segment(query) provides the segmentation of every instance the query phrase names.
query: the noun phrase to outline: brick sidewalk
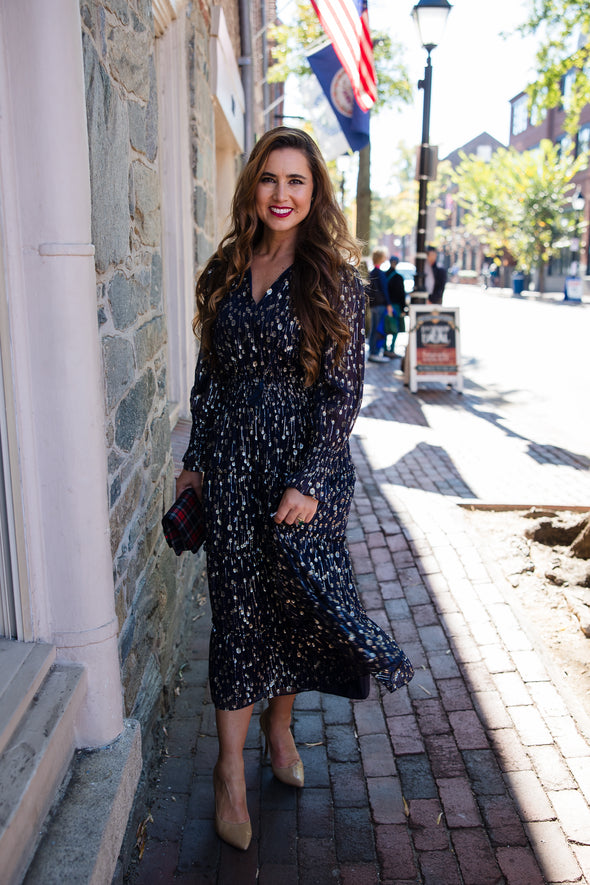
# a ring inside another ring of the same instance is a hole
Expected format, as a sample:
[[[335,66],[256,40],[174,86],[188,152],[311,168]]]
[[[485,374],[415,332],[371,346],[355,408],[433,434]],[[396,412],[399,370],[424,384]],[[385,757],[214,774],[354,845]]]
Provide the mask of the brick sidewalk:
[[[585,458],[541,445],[481,415],[478,398],[437,388],[410,394],[388,366],[368,366],[365,404],[351,444],[359,478],[348,533],[360,593],[371,617],[397,637],[417,669],[410,686],[390,696],[373,684],[369,700],[358,702],[312,693],[297,696],[294,733],[305,765],[306,787],[298,792],[275,781],[262,755],[257,706],[246,748],[247,793],[255,838],[245,855],[221,843],[214,834],[211,775],[216,753],[214,714],[207,688],[208,606],[195,610],[195,630],[173,715],[165,724],[167,754],[157,772],[144,856],[128,877],[132,884],[183,883],[195,885],[378,885],[474,885],[590,882],[590,749],[586,719],[571,698],[565,697],[550,659],[509,602],[510,588],[490,554],[467,531],[458,499],[494,502],[584,505],[590,501],[590,475]]]

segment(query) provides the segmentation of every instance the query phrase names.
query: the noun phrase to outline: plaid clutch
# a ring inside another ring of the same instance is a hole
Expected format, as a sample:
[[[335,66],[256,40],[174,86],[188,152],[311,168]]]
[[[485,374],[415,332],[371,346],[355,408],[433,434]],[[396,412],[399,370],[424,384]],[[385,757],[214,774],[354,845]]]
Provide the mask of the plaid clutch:
[[[200,549],[205,539],[205,525],[203,508],[194,490],[189,486],[180,495],[162,519],[162,526],[167,543],[174,551],[178,555],[187,550],[194,553]]]

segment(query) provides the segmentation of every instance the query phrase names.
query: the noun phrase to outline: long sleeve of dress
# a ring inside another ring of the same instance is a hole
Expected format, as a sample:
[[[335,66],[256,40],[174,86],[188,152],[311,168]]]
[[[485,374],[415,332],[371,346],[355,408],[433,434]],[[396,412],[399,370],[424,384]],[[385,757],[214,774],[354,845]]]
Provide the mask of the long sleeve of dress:
[[[351,282],[343,282],[340,298],[341,314],[349,325],[351,336],[340,361],[336,364],[334,356],[334,347],[330,346],[325,352],[319,379],[315,390],[312,436],[300,470],[289,478],[288,484],[302,493],[322,500],[326,497],[329,475],[337,466],[342,456],[348,456],[348,442],[361,405],[364,376],[365,354],[365,308],[364,287],[359,277],[355,276]]]
[[[183,457],[183,462],[185,469],[192,471],[204,470],[208,460],[211,443],[212,428],[218,401],[218,386],[206,360],[202,358],[200,351],[196,367],[194,384],[191,393],[190,400],[192,420],[192,429],[189,445]]]

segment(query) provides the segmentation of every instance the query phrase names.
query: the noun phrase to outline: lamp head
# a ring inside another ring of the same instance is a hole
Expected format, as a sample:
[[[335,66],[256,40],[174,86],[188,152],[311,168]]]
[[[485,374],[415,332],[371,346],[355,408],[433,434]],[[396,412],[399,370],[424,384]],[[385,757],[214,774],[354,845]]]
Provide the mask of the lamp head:
[[[440,43],[449,13],[452,7],[448,0],[420,0],[412,9],[412,17],[417,27],[421,44],[429,53]]]
[[[579,190],[572,199],[572,208],[577,212],[582,212],[585,206],[585,199],[583,194],[581,190]]]

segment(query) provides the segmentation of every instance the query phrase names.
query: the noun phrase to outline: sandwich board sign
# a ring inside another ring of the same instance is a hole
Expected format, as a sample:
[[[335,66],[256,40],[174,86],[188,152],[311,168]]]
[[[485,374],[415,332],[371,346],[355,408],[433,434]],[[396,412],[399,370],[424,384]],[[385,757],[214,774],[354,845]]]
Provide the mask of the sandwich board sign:
[[[459,308],[434,305],[417,305],[410,305],[410,325],[408,349],[409,387],[414,394],[417,390],[419,382],[441,382],[454,387],[460,393],[463,389],[463,380],[461,370]]]

